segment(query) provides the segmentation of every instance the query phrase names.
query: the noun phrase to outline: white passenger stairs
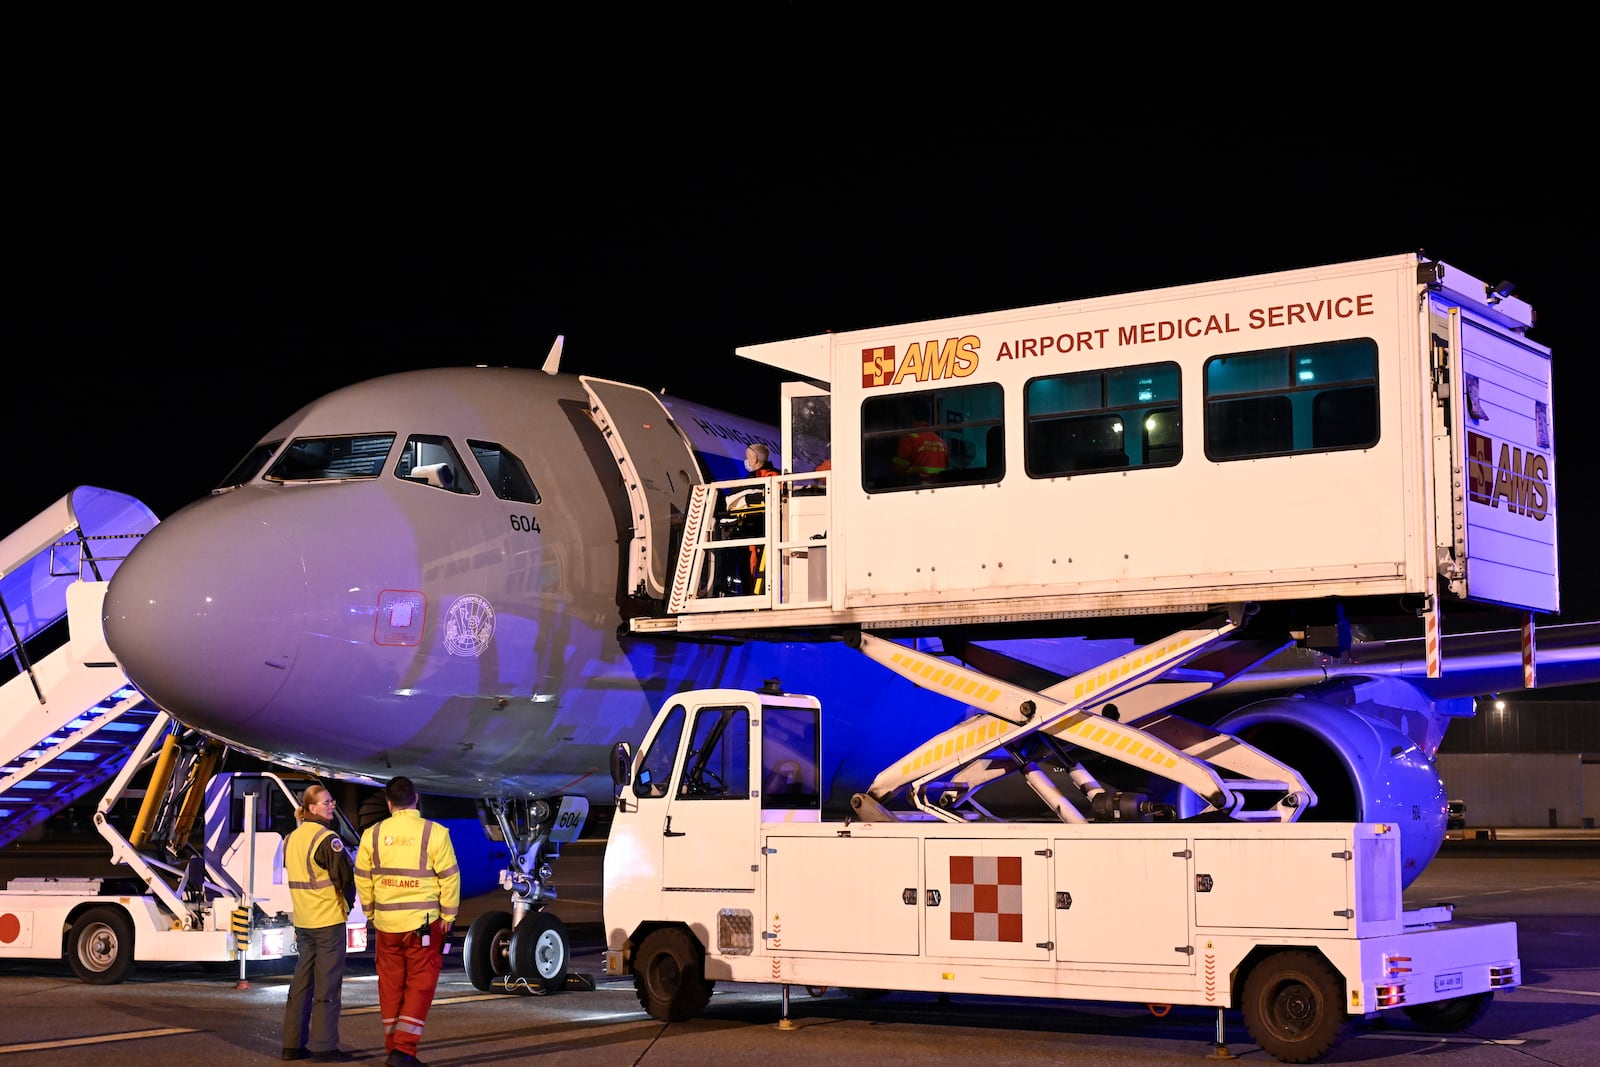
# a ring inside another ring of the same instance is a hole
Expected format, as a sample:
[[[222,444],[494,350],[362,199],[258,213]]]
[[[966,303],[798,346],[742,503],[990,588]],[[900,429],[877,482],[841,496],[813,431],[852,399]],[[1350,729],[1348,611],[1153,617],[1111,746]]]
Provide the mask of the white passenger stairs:
[[[0,543],[0,651],[15,672],[0,688],[0,848],[16,840],[80,798],[112,780],[156,723],[158,710],[130,685],[105,646],[99,617],[106,582],[136,541],[157,523],[153,514],[135,499],[100,489],[81,486]]]
[[[1199,799],[1200,809],[1187,815],[1220,817],[1242,821],[1293,821],[1315,803],[1315,795],[1298,772],[1239,739],[1165,713],[1164,708],[1226,678],[1161,688],[1156,683],[1242,626],[1244,611],[1235,608],[1226,619],[1202,628],[1182,630],[1040,690],[1029,690],[973,667],[865,633],[858,637],[860,651],[921,687],[974,707],[977,714],[934,736],[881,773],[853,805],[864,818],[895,818],[883,802],[904,788],[912,805],[925,816],[956,823],[984,810],[977,800],[979,789],[1017,772],[1062,821],[1085,821],[1085,816],[1043,771],[1030,742],[1042,742],[1046,755],[1071,766],[1070,781],[1082,791],[1092,811],[1107,819],[1142,817],[1136,806],[1124,809],[1069,753],[1075,749],[1134,768],[1137,772],[1176,783]],[[1126,720],[1118,701],[1135,712]],[[1004,658],[990,653],[991,666]]]

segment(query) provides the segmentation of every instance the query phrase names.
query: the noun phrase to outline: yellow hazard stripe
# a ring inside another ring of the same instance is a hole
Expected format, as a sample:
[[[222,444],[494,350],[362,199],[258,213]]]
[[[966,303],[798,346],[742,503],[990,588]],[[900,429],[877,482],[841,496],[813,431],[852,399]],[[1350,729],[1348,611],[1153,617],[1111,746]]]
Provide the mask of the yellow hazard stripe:
[[[1003,690],[984,681],[979,675],[944,664],[929,657],[897,652],[891,654],[891,662],[906,676],[914,676],[923,680],[930,688],[937,687],[969,704],[992,704],[1002,695]]]
[[[906,760],[901,767],[901,775],[910,775],[920,768],[940,762],[955,754],[975,750],[980,752],[994,746],[999,737],[1014,728],[1009,724],[992,718],[970,720],[967,729],[943,735]]]
[[[892,651],[888,659],[905,677],[920,679],[925,688],[939,688],[971,705],[992,705],[1006,691],[987,682],[982,674],[952,666],[931,656],[907,651]],[[900,773],[904,776],[964,752],[992,749],[1000,736],[1014,729],[1014,724],[991,718],[973,721],[965,730],[940,736],[902,762]],[[1112,749],[1162,769],[1177,767],[1177,758],[1139,740],[1136,735],[1105,725],[1108,720],[1080,711],[1075,719],[1056,731],[1074,734],[1083,742]],[[1075,685],[1072,701],[1076,702],[1183,650],[1201,636],[1190,632],[1131,655]]]
[[[1098,716],[1081,711],[1072,719],[1051,731],[1057,734],[1072,734],[1080,744],[1091,744],[1106,749],[1113,749],[1129,759],[1142,760],[1158,768],[1171,768],[1177,766],[1178,760],[1170,754],[1146,743],[1137,735],[1117,728]]]
[[[1131,655],[1124,661],[1099,672],[1094,677],[1080,681],[1075,685],[1072,698],[1073,703],[1119,681],[1134,671],[1142,671],[1155,662],[1181,651],[1196,640],[1194,634],[1173,639],[1145,650],[1142,654]]]

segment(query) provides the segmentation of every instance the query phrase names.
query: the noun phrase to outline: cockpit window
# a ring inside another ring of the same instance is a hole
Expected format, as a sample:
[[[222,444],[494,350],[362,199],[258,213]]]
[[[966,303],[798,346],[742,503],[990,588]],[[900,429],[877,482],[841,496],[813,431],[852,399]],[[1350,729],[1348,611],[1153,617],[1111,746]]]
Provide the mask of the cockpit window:
[[[485,476],[489,486],[496,496],[502,499],[536,505],[540,503],[539,493],[519,458],[499,444],[468,439],[468,444]]]
[[[434,435],[412,435],[401,450],[395,470],[396,476],[406,480],[426,484],[460,494],[476,495],[479,490],[448,438]]]
[[[301,438],[292,441],[265,476],[269,480],[284,482],[377,477],[395,438],[395,434],[364,434],[357,435]]]
[[[279,440],[258,444],[243,458],[213,490],[214,492],[233,488],[252,480],[263,468],[272,455],[283,442]]]

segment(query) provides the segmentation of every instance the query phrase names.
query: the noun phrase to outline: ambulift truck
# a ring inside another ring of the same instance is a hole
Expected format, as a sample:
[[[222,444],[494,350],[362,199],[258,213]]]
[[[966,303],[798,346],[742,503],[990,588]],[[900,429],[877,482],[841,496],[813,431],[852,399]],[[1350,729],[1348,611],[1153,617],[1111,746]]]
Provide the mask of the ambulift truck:
[[[1432,855],[1429,774],[1405,810],[1391,806],[1386,753],[1431,752],[1438,738],[1401,733],[1437,717],[1419,704],[1367,715],[1321,706],[1290,724],[1341,753],[1344,727],[1386,741],[1364,772],[1336,765],[1327,782],[1371,776],[1377,811],[1324,822],[1301,821],[1318,801],[1304,774],[1237,735],[1170,715],[1166,709],[1249,670],[1247,649],[1220,646],[1255,604],[1314,617],[1334,602],[1423,617],[1430,678],[1445,670],[1437,651],[1443,603],[1496,605],[1533,614],[1559,610],[1550,351],[1527,337],[1534,313],[1511,289],[1410,254],[1088,300],[771,342],[738,353],[783,371],[782,475],[694,486],[663,612],[629,620],[633,633],[853,641],[879,663],[968,707],[968,719],[929,739],[852,798],[848,817],[825,816],[818,701],[775,691],[709,690],[680,694],[661,709],[636,756],[620,744],[613,765],[619,800],[605,855],[606,973],[633,976],[643,1006],[661,1020],[685,1019],[705,1007],[715,980],[779,984],[831,986],[1209,1006],[1240,1009],[1255,1040],[1284,1062],[1322,1056],[1345,1019],[1398,1008],[1427,1029],[1459,1030],[1520,979],[1514,924],[1454,925],[1449,905],[1405,910],[1403,886]],[[1182,631],[1092,668],[1039,671],[966,639],[969,634],[1075,639],[1081,621],[1204,615],[1227,605],[1225,621]],[[765,491],[764,528],[729,533],[716,516],[752,486]],[[736,590],[720,574],[732,551],[756,553],[762,580]],[[904,443],[936,434],[948,462],[907,466]],[[644,548],[674,540],[660,523],[634,531]],[[904,638],[940,642],[947,658]]]
[[[781,984],[785,1018],[790,985],[1192,1005],[1217,1009],[1218,1045],[1223,1044],[1222,1010],[1239,1009],[1255,1042],[1283,1062],[1310,1062],[1329,1050],[1345,1020],[1398,1008],[1427,1029],[1456,1030],[1478,1019],[1495,992],[1521,983],[1514,923],[1451,926],[1451,905],[1403,909],[1398,826],[1386,823],[1299,823],[1293,820],[1315,800],[1296,772],[1234,738],[1196,738],[1186,747],[1090,711],[1180,665],[1239,625],[1237,612],[1226,621],[1173,635],[1042,693],[1025,692],[941,658],[861,633],[861,650],[933,689],[983,694],[986,710],[933,738],[880,775],[843,821],[825,820],[818,793],[823,710],[814,698],[777,691],[705,690],[681,693],[660,709],[635,758],[620,744],[614,771],[620,796],[603,863],[608,976],[632,975],[642,1007],[664,1022],[688,1019],[706,1007],[715,981]],[[1107,793],[1073,756],[1075,749],[1117,757],[1178,782],[1200,799],[1194,816],[1180,820],[1135,793]],[[1048,808],[1050,821],[1005,821],[978,796],[1005,778],[1022,781]]]

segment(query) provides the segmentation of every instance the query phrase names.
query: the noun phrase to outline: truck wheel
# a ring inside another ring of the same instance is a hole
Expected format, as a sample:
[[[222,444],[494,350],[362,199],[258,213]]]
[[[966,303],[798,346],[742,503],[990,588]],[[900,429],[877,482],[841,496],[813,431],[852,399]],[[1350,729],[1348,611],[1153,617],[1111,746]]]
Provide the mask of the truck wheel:
[[[569,957],[567,933],[563,924],[556,916],[543,912],[530,912],[517,926],[510,942],[511,972],[513,976],[543,985],[548,992],[562,989]]]
[[[73,971],[82,981],[92,984],[114,984],[122,981],[134,962],[134,933],[132,923],[127,913],[117,907],[101,906],[85,911],[71,926],[67,944],[67,959]]]
[[[1435,1002],[1404,1006],[1402,1009],[1406,1016],[1421,1029],[1437,1033],[1450,1033],[1457,1032],[1479,1021],[1487,1011],[1494,994],[1489,992]]]
[[[685,1021],[699,1014],[708,1005],[714,983],[704,979],[702,953],[683,930],[674,928],[656,930],[645,938],[634,960],[635,987],[640,1004],[653,1018],[668,1022]]]
[[[510,974],[509,953],[512,925],[510,913],[502,911],[488,911],[479,915],[471,924],[464,940],[463,951],[465,970],[473,986],[480,991],[489,991],[497,977],[504,977]]]
[[[1306,951],[1284,951],[1263,959],[1251,972],[1244,985],[1241,1006],[1244,1020],[1253,1039],[1269,1054],[1285,1063],[1303,1063],[1315,1060],[1330,1048],[1344,1023],[1342,980],[1322,957]]]

